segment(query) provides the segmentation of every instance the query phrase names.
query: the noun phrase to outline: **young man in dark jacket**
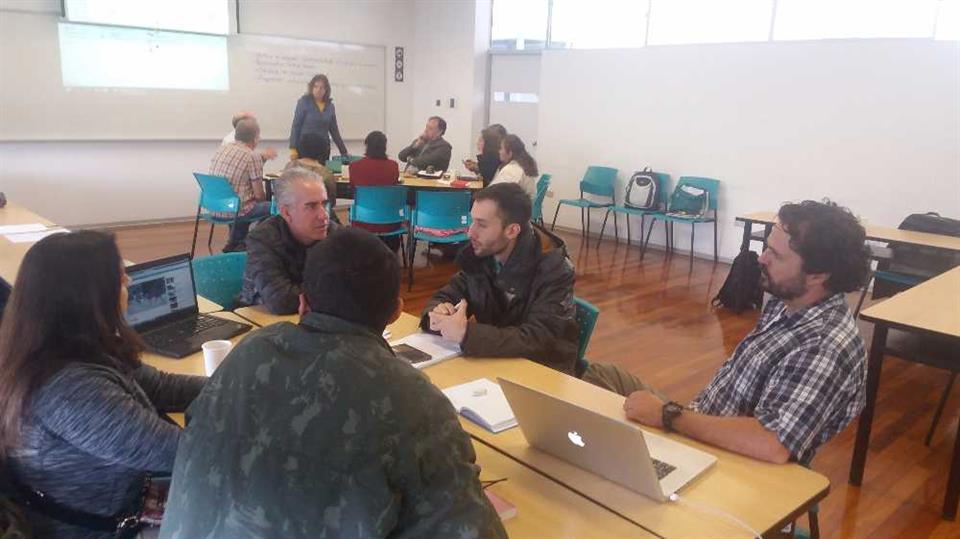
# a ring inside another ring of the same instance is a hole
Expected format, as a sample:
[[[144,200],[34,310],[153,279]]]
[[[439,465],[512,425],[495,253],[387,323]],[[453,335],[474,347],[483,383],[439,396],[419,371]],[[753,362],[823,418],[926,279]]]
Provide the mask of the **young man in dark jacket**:
[[[573,301],[574,269],[567,256],[561,239],[530,223],[531,200],[518,184],[503,183],[490,186],[479,192],[471,212],[473,221],[469,230],[470,243],[458,256],[459,271],[448,284],[432,297],[422,315],[421,325],[423,329],[441,334],[445,339],[459,344],[465,356],[486,357],[525,357],[565,373],[573,373],[578,347],[578,329]]]
[[[248,256],[239,303],[250,305],[263,304],[273,314],[291,314],[297,312],[299,297],[302,291],[303,270],[307,249],[316,242],[324,239],[336,225],[330,221],[326,210],[327,194],[321,177],[314,172],[303,168],[291,168],[286,170],[275,184],[274,189],[280,213],[261,222],[248,236],[246,242]]]

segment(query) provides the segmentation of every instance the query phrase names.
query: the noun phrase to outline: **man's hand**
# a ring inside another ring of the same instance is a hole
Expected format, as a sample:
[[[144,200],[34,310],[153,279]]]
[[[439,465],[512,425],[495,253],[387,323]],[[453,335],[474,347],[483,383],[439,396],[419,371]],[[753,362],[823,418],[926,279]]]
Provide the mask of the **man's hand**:
[[[419,148],[425,144],[426,143],[426,139],[425,135],[420,135],[419,137],[414,140],[412,144],[415,148]]]
[[[636,391],[628,396],[623,406],[625,412],[628,418],[646,425],[655,427],[662,428],[662,408],[665,402],[647,391]]]
[[[461,344],[465,336],[467,325],[467,302],[464,298],[456,306],[452,306],[448,303],[438,305],[434,310],[429,313],[430,323],[430,329],[433,331],[438,331],[445,340]],[[451,309],[454,311],[449,314],[444,314]]]
[[[278,154],[278,152],[273,148],[266,148],[262,153],[264,160],[271,160],[276,158]]]

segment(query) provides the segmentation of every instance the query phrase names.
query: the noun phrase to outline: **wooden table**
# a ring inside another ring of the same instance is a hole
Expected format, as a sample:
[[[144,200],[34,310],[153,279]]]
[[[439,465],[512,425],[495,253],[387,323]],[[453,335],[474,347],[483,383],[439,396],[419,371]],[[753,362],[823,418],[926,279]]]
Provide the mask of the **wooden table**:
[[[778,529],[805,513],[812,505],[826,496],[829,490],[829,482],[826,477],[795,464],[778,465],[765,463],[655,429],[644,428],[715,455],[718,459],[717,464],[679,492],[682,498],[710,506],[735,515],[762,533]],[[681,504],[660,503],[566,462],[529,447],[518,427],[495,435],[465,419],[460,419],[464,429],[477,439],[596,502],[653,533],[665,537],[749,537],[750,533],[726,520]],[[623,397],[533,362],[521,359],[478,359],[456,358],[424,369],[436,386],[444,388],[483,377],[493,379],[497,376],[508,378],[594,410],[620,421],[628,422],[622,410]]]
[[[957,267],[879,303],[861,312],[859,317],[874,324],[874,332],[868,359],[866,405],[860,416],[849,478],[850,483],[859,487],[862,483],[883,358],[889,328],[954,339],[960,344],[960,267]],[[960,434],[956,439],[942,515],[952,521],[956,516],[958,500],[960,496]]]
[[[488,487],[490,491],[515,505],[518,511],[517,516],[503,523],[509,535],[512,539],[537,538],[649,538],[656,537],[633,523],[614,514],[590,500],[559,484],[478,441],[474,440],[474,447],[481,470],[481,481],[506,478],[507,480]]]
[[[13,243],[0,234],[0,277],[12,286],[15,281],[17,272],[24,255],[34,243]],[[53,222],[13,202],[8,202],[4,208],[0,208],[0,226],[39,223],[49,228],[55,226]]]
[[[941,248],[960,252],[960,237],[951,236],[898,229],[893,227],[878,225],[864,224],[867,240],[910,244]],[[776,222],[776,212],[754,212],[735,217],[737,221],[744,222],[744,229],[741,246],[741,250],[748,247],[752,235],[752,225],[759,224],[765,226],[764,239],[769,234],[772,227]]]
[[[24,207],[12,202],[8,202],[6,206],[0,209],[0,226],[39,223],[49,227],[54,226],[54,223],[43,217],[38,215]]]

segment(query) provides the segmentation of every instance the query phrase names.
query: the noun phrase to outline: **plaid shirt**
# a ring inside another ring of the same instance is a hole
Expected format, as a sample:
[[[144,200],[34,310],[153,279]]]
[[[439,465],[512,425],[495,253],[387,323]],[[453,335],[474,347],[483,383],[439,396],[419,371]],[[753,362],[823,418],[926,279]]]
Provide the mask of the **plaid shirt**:
[[[849,311],[843,294],[836,294],[818,304],[796,313],[788,314],[784,303],[775,297],[766,304],[756,327],[737,347],[733,355],[719,370],[713,379],[689,405],[690,409],[709,415],[754,417],[767,429],[775,433],[794,459],[803,464],[809,464],[817,448],[838,433],[859,414],[865,402],[866,358],[865,346],[855,322]]]
[[[222,145],[212,159],[210,166],[210,174],[226,177],[240,198],[241,203],[240,216],[250,212],[256,201],[252,181],[262,181],[263,175],[261,158],[242,142],[235,142],[230,144]],[[218,212],[217,217],[233,218],[233,214]]]

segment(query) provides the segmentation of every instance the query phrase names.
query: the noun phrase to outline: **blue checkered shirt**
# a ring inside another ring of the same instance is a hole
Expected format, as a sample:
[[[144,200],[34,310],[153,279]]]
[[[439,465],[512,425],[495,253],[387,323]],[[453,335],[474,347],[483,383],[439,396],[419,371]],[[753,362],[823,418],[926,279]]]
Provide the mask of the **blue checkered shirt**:
[[[719,370],[713,379],[689,405],[691,409],[705,414],[723,416],[753,416],[763,426],[777,435],[780,441],[790,452],[791,458],[803,464],[809,464],[817,448],[837,434],[858,415],[865,403],[866,351],[856,323],[849,311],[843,294],[836,294],[816,305],[789,315],[784,303],[775,297],[766,304],[756,327],[737,347],[732,356]]]

